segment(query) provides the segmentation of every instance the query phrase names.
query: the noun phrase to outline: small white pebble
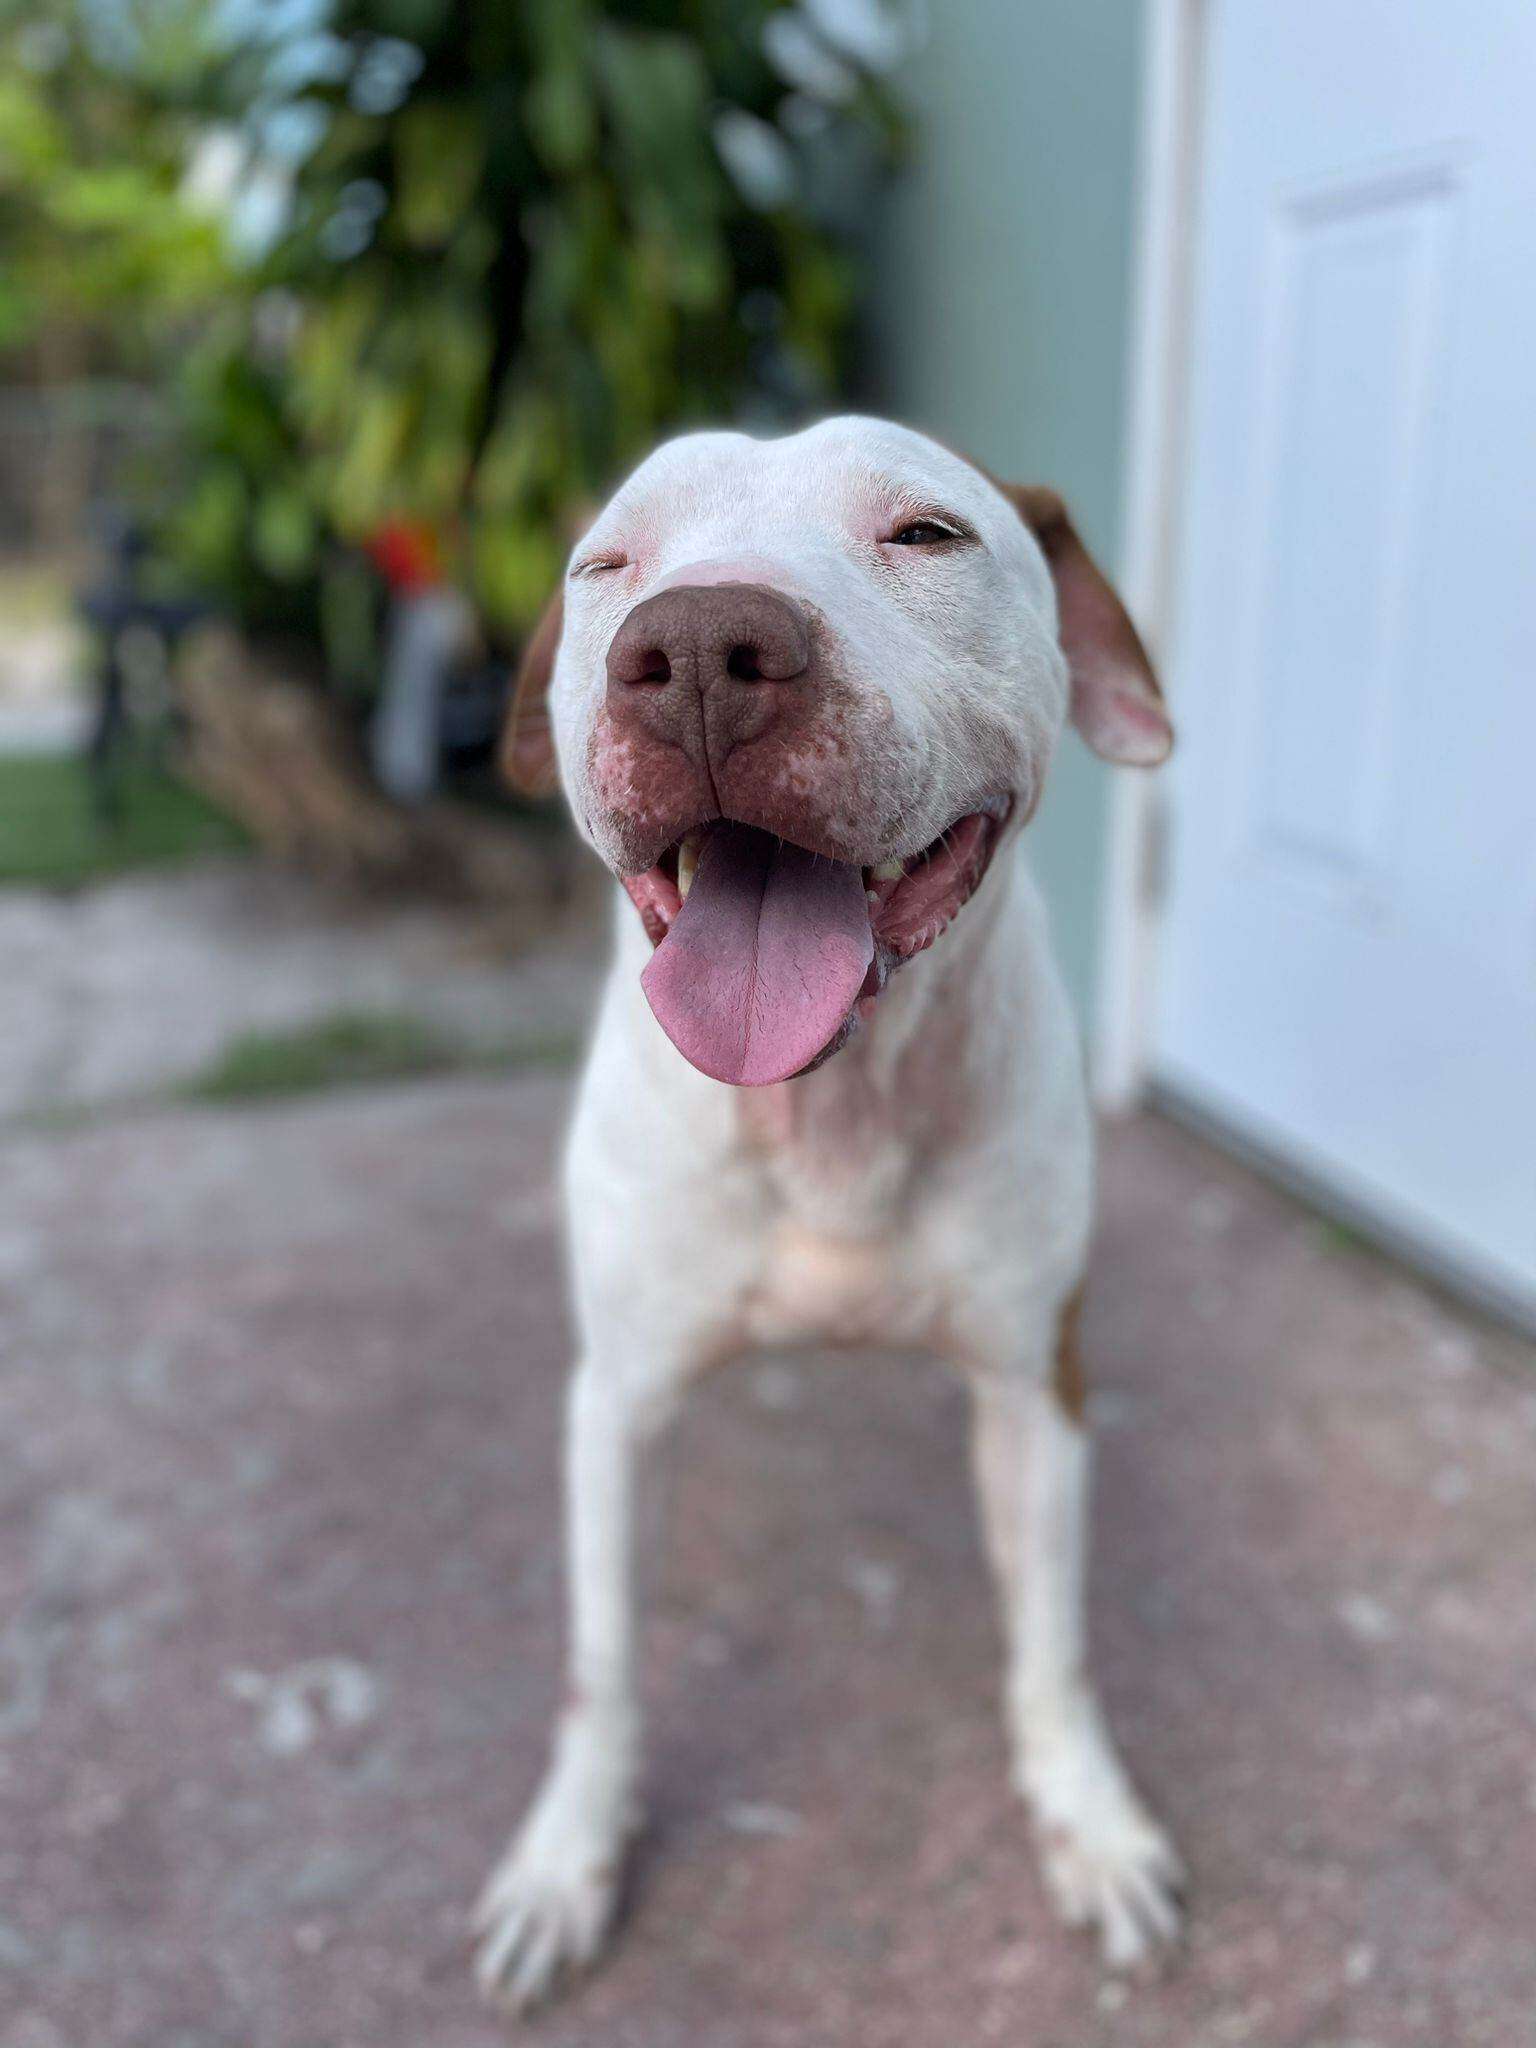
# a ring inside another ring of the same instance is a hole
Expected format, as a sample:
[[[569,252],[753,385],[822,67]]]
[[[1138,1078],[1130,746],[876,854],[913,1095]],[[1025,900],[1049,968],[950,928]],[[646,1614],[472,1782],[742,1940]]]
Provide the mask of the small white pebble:
[[[1397,1624],[1390,1612],[1378,1601],[1363,1593],[1356,1593],[1347,1596],[1339,1602],[1336,1610],[1341,1621],[1360,1641],[1385,1642],[1397,1634]]]
[[[1366,1983],[1374,1974],[1377,1961],[1376,1949],[1367,1944],[1357,1944],[1349,1950],[1344,1963],[1344,1977],[1347,1984],[1357,1987]]]
[[[786,1838],[798,1832],[802,1824],[800,1816],[785,1808],[767,1803],[737,1802],[725,1809],[723,1817],[727,1826],[736,1832],[749,1836]]]
[[[862,1601],[871,1622],[881,1629],[889,1628],[893,1620],[902,1585],[901,1575],[893,1566],[880,1560],[854,1557],[844,1561],[840,1575],[844,1583]]]
[[[1443,1506],[1455,1506],[1466,1499],[1470,1491],[1470,1479],[1465,1469],[1459,1466],[1447,1466],[1436,1473],[1432,1481],[1432,1493],[1435,1500]]]

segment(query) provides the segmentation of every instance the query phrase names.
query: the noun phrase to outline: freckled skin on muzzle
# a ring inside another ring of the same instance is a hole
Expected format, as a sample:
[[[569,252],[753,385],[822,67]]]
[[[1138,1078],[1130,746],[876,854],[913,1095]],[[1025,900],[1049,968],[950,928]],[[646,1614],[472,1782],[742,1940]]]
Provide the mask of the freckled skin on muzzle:
[[[852,689],[825,624],[795,597],[764,585],[728,583],[671,586],[633,607],[613,637],[606,656],[606,693],[588,745],[593,827],[613,846],[623,873],[643,872],[691,826],[720,815],[751,824],[833,857],[854,861],[874,834],[890,831],[869,779],[894,752],[889,703],[877,689]]]
[[[841,1047],[883,987],[898,951],[877,942],[874,918],[894,883],[866,873],[867,818],[852,848],[838,814],[871,802],[881,778],[869,765],[880,749],[855,722],[887,702],[877,691],[845,691],[826,628],[795,598],[766,584],[724,580],[675,584],[639,602],[622,621],[608,648],[601,738],[625,779],[607,823],[618,834],[642,818],[666,835],[665,865],[643,839],[625,842],[650,865],[624,881],[659,952],[642,979],[653,1014],[692,1066],[732,1085],[768,1085],[805,1072]],[[991,852],[990,834],[976,873]]]

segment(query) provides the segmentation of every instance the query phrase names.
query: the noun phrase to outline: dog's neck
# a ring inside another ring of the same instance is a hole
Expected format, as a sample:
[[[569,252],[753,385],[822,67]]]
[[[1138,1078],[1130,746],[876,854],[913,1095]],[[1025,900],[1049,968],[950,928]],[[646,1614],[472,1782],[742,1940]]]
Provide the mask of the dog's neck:
[[[784,1198],[854,1235],[888,1228],[923,1164],[987,1110],[967,1077],[980,1055],[982,1039],[1001,1025],[996,987],[998,938],[1017,861],[1016,848],[1001,854],[981,890],[936,946],[897,970],[869,1020],[843,1049],[813,1073],[771,1087],[737,1091],[736,1115],[744,1144],[761,1155]]]

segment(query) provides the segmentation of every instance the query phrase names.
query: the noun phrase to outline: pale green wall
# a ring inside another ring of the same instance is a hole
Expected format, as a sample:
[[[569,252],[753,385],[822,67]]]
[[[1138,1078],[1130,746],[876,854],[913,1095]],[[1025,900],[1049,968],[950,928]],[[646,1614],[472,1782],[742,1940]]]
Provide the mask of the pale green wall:
[[[1137,0],[930,0],[928,38],[905,81],[917,122],[915,162],[903,177],[878,249],[873,398],[884,409],[937,433],[1008,478],[1052,483],[1064,492],[1092,549],[1109,565],[1116,559],[1141,10]],[[1107,773],[1069,733],[1031,835],[1035,863],[1052,901],[1058,947],[1074,993],[1085,1006],[1093,989],[1107,810]]]

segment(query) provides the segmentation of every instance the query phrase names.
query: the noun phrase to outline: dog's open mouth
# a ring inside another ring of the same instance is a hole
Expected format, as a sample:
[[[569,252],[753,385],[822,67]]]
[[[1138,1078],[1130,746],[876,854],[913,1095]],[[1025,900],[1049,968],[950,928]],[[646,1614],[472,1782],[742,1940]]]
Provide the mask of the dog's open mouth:
[[[695,1066],[718,1081],[759,1086],[799,1075],[838,1049],[870,1011],[894,965],[931,946],[974,893],[986,871],[1012,804],[1003,797],[961,817],[917,856],[862,866],[816,853],[754,827],[722,818],[691,829],[645,874],[623,878],[656,950],[641,979],[651,1008],[674,1045]]]

